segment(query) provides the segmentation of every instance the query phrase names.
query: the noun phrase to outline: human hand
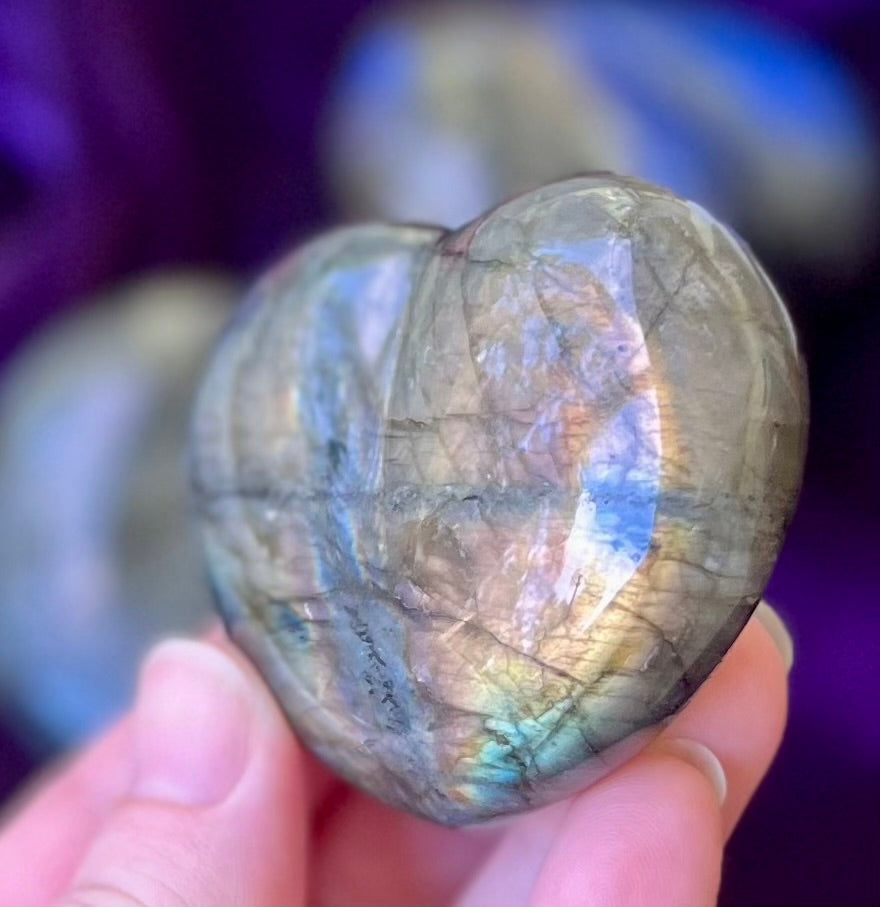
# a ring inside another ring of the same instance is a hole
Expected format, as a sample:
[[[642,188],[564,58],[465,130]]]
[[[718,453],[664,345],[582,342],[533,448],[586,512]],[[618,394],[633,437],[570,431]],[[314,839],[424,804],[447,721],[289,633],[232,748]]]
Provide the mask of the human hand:
[[[589,789],[550,807],[488,826],[452,830],[397,812],[334,778],[299,745],[255,671],[226,643],[173,641],[160,645],[144,663],[135,709],[88,749],[41,781],[13,808],[0,836],[0,904],[153,905],[282,903],[359,904],[682,904],[714,902],[718,891],[722,848],[775,753],[785,721],[791,643],[774,613],[763,604],[714,674],[652,745]]]

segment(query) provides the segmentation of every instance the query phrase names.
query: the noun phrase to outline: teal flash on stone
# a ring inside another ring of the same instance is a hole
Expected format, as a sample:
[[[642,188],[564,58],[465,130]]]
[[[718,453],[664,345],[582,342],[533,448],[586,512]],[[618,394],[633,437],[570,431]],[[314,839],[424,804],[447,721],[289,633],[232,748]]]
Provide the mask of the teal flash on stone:
[[[193,476],[212,583],[230,634],[260,668],[301,739],[342,776],[395,806],[453,826],[528,809],[570,794],[630,755],[685,703],[720,660],[750,616],[773,568],[800,486],[807,422],[805,383],[792,324],[780,298],[745,245],[704,210],[653,185],[605,174],[559,182],[515,198],[458,230],[368,224],[329,232],[296,251],[264,276],[224,335],[203,382],[194,423]]]

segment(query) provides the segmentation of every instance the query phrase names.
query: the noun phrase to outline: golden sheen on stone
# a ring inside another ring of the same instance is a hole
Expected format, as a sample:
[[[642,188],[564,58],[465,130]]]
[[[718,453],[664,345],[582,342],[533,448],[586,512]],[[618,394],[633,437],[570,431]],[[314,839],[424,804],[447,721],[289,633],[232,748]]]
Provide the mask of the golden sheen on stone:
[[[212,580],[229,632],[262,671],[301,738],[340,775],[396,806],[450,825],[472,822],[541,805],[591,781],[644,744],[650,731],[680,708],[720,660],[753,611],[773,567],[800,485],[807,419],[804,379],[791,322],[779,297],[746,246],[701,208],[650,184],[603,174],[554,183],[503,204],[459,230],[369,224],[330,232],[299,249],[264,276],[224,336],[202,385],[194,427],[194,481]]]

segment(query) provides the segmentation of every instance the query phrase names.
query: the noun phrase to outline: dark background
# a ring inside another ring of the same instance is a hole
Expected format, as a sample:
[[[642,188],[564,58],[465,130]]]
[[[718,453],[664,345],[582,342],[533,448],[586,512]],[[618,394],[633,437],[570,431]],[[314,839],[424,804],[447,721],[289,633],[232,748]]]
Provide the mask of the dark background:
[[[287,246],[337,217],[318,162],[316,133],[332,77],[351,28],[364,11],[379,5],[347,0],[151,0],[10,0],[0,7],[0,362],[50,316],[77,306],[85,295],[148,267],[200,263],[251,275]],[[880,603],[875,578],[880,548],[880,306],[880,244],[874,236],[871,252],[853,274],[819,272],[777,257],[766,263],[793,307],[809,363],[813,413],[807,475],[801,506],[768,593],[791,627],[795,644],[790,725],[778,760],[734,836],[727,852],[722,904],[880,904],[880,668]],[[851,68],[877,113],[880,97],[880,5],[870,0],[766,0],[746,5],[814,37]],[[0,793],[7,797],[34,766],[10,733],[0,732]]]

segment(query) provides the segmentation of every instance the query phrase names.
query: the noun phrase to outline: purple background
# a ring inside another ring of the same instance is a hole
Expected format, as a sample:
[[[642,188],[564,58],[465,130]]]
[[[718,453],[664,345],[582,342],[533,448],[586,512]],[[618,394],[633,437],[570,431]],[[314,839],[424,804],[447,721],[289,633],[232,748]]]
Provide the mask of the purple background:
[[[126,275],[157,264],[202,263],[253,273],[291,242],[335,217],[316,159],[315,129],[347,32],[368,4],[345,0],[303,3],[284,0],[8,0],[0,10],[0,361],[49,316],[77,304],[77,299]],[[794,261],[767,262],[792,303],[810,362],[813,423],[805,493],[769,594],[792,627],[796,650],[789,729],[779,758],[729,846],[721,903],[754,904],[879,903],[880,890],[880,725],[877,704],[880,691],[880,613],[875,578],[880,540],[880,382],[877,347],[880,336],[878,248],[853,279],[804,272]],[[871,0],[765,0],[751,4],[778,21],[808,32],[849,64],[877,106],[880,101],[880,8]],[[32,767],[8,734],[0,734],[0,791],[8,794]]]

